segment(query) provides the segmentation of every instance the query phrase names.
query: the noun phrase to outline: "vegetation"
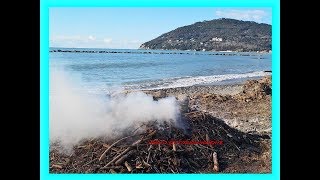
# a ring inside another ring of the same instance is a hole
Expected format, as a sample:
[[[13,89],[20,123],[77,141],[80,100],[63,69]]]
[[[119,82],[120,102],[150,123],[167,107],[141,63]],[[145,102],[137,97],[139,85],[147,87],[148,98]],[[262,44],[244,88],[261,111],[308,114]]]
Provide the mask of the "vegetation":
[[[232,19],[222,18],[209,21],[197,22],[191,25],[180,27],[172,31],[166,33],[150,41],[143,43],[139,48],[146,49],[164,49],[171,50],[175,49],[179,50],[214,51],[237,51],[241,52],[246,51],[267,51],[271,50],[271,25],[262,23],[258,23],[251,21],[244,21]]]

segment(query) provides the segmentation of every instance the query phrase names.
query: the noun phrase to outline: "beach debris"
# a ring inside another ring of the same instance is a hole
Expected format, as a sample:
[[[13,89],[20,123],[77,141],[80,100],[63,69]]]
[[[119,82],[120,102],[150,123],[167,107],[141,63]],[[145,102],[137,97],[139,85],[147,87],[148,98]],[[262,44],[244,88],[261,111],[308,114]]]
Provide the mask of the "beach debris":
[[[173,149],[173,151],[177,151],[176,148],[175,142],[172,143]]]
[[[186,118],[184,119],[190,128],[186,130],[177,128],[168,124],[159,125],[156,121],[147,123],[142,128],[138,134],[123,137],[110,142],[102,139],[96,139],[84,142],[74,148],[75,153],[71,156],[67,156],[55,151],[50,151],[50,172],[77,173],[83,172],[102,173],[185,173],[204,173],[221,172],[233,162],[238,162],[240,154],[246,149],[257,154],[261,154],[263,152],[258,142],[260,138],[255,135],[244,133],[232,128],[220,120],[205,112],[199,111],[184,114]],[[66,161],[65,157],[69,159],[68,164],[61,166],[60,163]],[[189,132],[192,136],[186,136]],[[183,142],[190,142],[185,144],[180,144]],[[230,134],[233,137],[238,138],[230,138]],[[215,142],[212,144],[207,144],[210,142]],[[171,126],[171,133],[169,130]]]
[[[113,174],[117,173],[116,172],[114,169],[110,169],[109,172]]]
[[[118,143],[130,137],[131,137],[133,136],[129,136],[122,138],[115,142],[113,144],[108,147],[109,148],[105,150],[102,154],[99,159],[99,161],[103,160],[106,156],[106,153],[114,146]]]
[[[53,164],[52,166],[53,168],[57,168],[61,169],[64,168],[60,165]]]
[[[214,151],[212,155],[214,166],[213,167],[213,171],[218,172],[219,172],[219,165],[217,155],[216,151],[215,153]]]
[[[140,143],[141,143],[142,139],[139,140],[135,142],[129,147],[125,149],[125,150],[115,157],[108,163],[103,167],[106,167],[118,160],[120,158],[121,158],[128,152],[133,148]]]
[[[132,170],[132,168],[128,162],[126,161],[124,164],[129,172],[133,171]]]

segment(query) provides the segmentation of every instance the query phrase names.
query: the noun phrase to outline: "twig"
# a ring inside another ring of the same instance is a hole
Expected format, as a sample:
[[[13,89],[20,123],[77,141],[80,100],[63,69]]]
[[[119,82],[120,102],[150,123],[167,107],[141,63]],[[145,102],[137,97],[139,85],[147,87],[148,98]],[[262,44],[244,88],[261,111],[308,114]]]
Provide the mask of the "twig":
[[[170,169],[172,173],[173,172],[175,174],[177,173],[173,171],[171,167]]]
[[[111,145],[110,145],[108,149],[105,150],[101,156],[100,155],[99,161],[103,160],[106,156],[106,154],[113,146],[122,141],[130,137],[134,137],[133,136],[132,134],[131,136],[129,136],[122,138],[115,142]]]
[[[90,164],[96,160],[98,158],[95,158],[93,159],[87,163],[82,166],[82,167]]]
[[[133,154],[134,150],[129,151],[127,154],[124,155],[115,162],[115,165],[119,165],[123,163],[126,159],[127,158],[131,155]]]
[[[140,128],[146,124],[142,123],[142,125],[141,125],[135,129],[132,133],[132,134],[136,134],[134,133]]]
[[[176,146],[174,142],[173,141],[172,147],[173,145],[173,151],[176,151]]]
[[[191,111],[193,112],[184,113],[185,115],[189,115],[200,112],[202,111]]]
[[[215,151],[212,155],[214,164],[213,169],[213,171],[218,172],[219,172],[219,165],[217,157],[217,153]]]
[[[124,163],[128,171],[131,172],[132,170],[132,168],[128,162],[127,161]]]
[[[150,157],[150,153],[152,152],[149,151],[146,162],[148,163]]]
[[[112,169],[110,169],[109,172],[115,174],[116,172]]]
[[[142,140],[141,138],[140,140],[139,140],[135,142],[129,147],[126,149],[121,153],[117,156],[104,166],[105,167],[106,167],[113,163],[121,157],[128,152],[135,146],[139,144]]]
[[[122,166],[110,166],[101,168],[102,169],[120,169],[124,167]]]
[[[157,173],[161,172],[156,168],[158,167],[153,166],[153,168]]]
[[[151,165],[143,160],[142,161],[144,166],[146,167],[150,167]]]
[[[240,149],[236,144],[229,140],[228,139],[227,137],[226,139],[227,141],[232,144],[236,147],[239,152],[240,150]],[[220,127],[220,129],[224,130],[227,134],[228,134],[228,133],[225,129]],[[222,138],[220,134],[218,132],[218,135]]]
[[[57,168],[62,169],[62,166],[54,164],[53,163],[52,168]]]

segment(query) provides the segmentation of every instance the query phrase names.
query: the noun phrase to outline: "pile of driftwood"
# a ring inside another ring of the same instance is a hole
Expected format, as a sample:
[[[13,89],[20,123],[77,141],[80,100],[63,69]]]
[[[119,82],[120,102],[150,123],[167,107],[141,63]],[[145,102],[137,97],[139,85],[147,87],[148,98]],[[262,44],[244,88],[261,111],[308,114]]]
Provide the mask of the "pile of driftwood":
[[[229,164],[237,161],[242,151],[249,151],[253,153],[261,153],[261,148],[259,142],[260,138],[267,138],[256,135],[246,134],[230,127],[221,120],[202,112],[198,111],[184,114],[183,120],[187,126],[183,129],[175,128],[169,124],[159,125],[156,121],[141,125],[138,129],[133,130],[129,135],[109,142],[102,139],[92,139],[86,141],[74,148],[74,153],[71,155],[60,154],[56,149],[51,148],[50,153],[50,173],[213,173],[222,172]],[[191,143],[182,143],[180,142],[193,142]]]

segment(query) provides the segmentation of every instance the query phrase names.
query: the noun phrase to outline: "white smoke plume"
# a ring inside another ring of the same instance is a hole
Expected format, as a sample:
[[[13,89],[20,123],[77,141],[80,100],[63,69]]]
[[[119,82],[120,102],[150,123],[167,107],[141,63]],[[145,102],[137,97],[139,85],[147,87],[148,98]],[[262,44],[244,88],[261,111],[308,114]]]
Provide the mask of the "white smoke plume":
[[[74,145],[78,144],[81,140],[90,138],[101,137],[115,137],[120,135],[128,128],[137,126],[141,122],[145,122],[157,120],[160,124],[166,121],[173,121],[175,124],[179,115],[179,107],[175,98],[173,97],[168,97],[154,102],[153,97],[141,92],[137,92],[124,95],[119,94],[115,97],[97,96],[93,96],[86,93],[86,90],[78,86],[79,82],[74,83],[80,79],[78,79],[71,81],[66,74],[60,71],[51,71],[50,84],[50,142],[59,142],[62,152],[71,153]]]

